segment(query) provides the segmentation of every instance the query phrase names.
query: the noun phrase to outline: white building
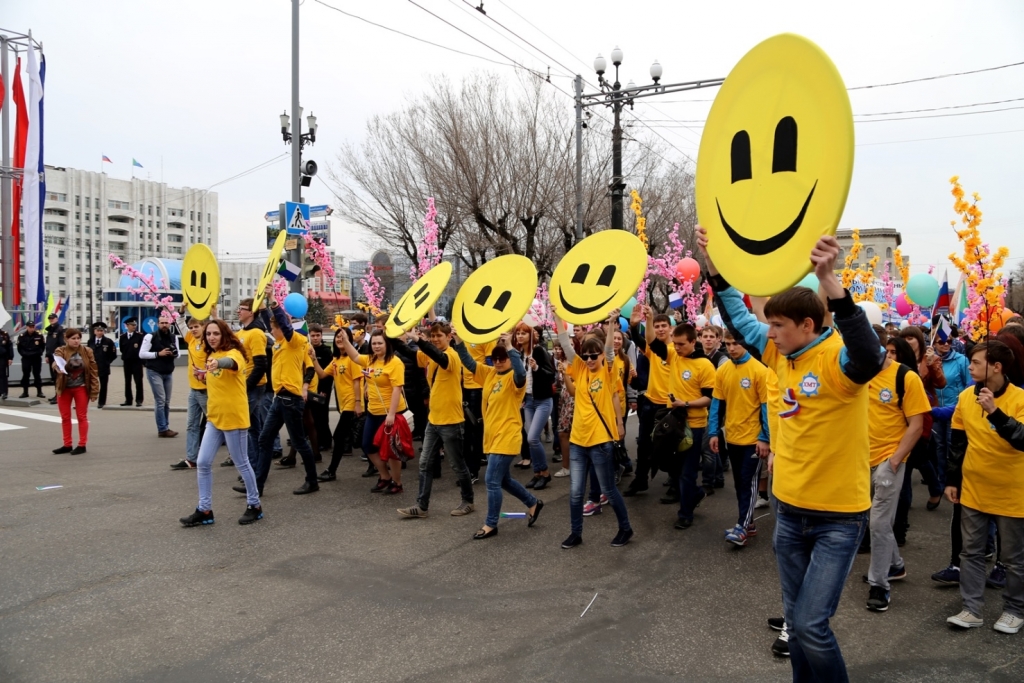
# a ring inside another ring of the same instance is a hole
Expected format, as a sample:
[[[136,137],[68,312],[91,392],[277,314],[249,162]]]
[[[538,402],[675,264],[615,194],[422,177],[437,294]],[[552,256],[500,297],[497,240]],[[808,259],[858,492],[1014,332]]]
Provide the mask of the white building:
[[[117,286],[120,275],[111,266],[107,256],[113,252],[128,264],[148,257],[180,259],[193,243],[207,243],[216,254],[218,235],[218,193],[191,188],[172,188],[163,183],[140,179],[123,180],[113,179],[102,173],[46,165],[45,176],[47,194],[44,210],[44,268],[45,286],[54,296],[68,300],[69,306],[65,327],[83,327],[100,320],[115,324],[102,301],[103,289]],[[24,238],[22,233],[21,249],[22,289],[24,285]]]
[[[902,277],[898,266],[895,262],[894,251],[902,245],[902,235],[895,229],[885,227],[860,229],[859,236],[862,247],[857,262],[851,264],[854,269],[867,264],[875,256],[879,257],[878,265],[875,270],[875,275],[880,277],[884,270],[885,262],[889,261],[890,275],[893,280],[902,283]],[[843,260],[853,245],[853,229],[839,229],[835,234],[841,248],[839,258],[839,266],[841,269]],[[904,261],[908,260],[909,256],[903,256]]]
[[[266,262],[248,262],[226,261],[220,260],[219,264],[221,279],[221,297],[218,307],[218,312],[221,318],[229,322],[238,322],[237,307],[242,299],[253,297]]]

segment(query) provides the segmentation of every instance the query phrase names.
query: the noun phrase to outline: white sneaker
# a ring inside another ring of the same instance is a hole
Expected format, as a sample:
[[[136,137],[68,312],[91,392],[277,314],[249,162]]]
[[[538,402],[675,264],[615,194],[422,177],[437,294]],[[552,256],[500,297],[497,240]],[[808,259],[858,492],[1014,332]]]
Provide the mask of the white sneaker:
[[[768,499],[762,498],[759,496],[755,504],[755,509],[759,509],[762,508],[769,507],[769,503]]]
[[[972,614],[968,610],[963,610],[958,614],[951,617],[947,618],[947,623],[954,626],[965,629],[982,627],[983,623],[983,619]],[[1018,629],[1021,627],[1018,625]],[[1015,633],[1017,631],[1011,631]]]
[[[570,476],[570,470],[564,467],[562,467],[558,472],[554,473],[553,477],[561,478]]]
[[[1024,625],[1024,620],[1005,611],[994,625],[993,630],[1009,634],[1016,634]]]

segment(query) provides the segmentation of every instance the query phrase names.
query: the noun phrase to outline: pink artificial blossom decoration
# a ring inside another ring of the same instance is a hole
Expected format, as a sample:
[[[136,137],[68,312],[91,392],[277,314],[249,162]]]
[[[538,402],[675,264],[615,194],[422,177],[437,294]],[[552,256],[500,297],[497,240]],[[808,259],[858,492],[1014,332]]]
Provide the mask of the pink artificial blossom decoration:
[[[172,297],[168,295],[162,295],[153,277],[144,274],[125,262],[115,254],[111,253],[107,256],[114,268],[133,279],[137,280],[144,286],[140,287],[129,286],[125,289],[131,294],[142,297],[146,301],[151,302],[157,310],[163,309],[174,321],[179,317]],[[161,286],[166,287],[168,283],[162,279]]]
[[[417,263],[412,266],[410,273],[411,281],[416,281],[441,262],[443,254],[442,250],[438,248],[439,240],[439,227],[435,220],[437,213],[435,206],[435,201],[433,197],[429,197],[427,201],[427,211],[424,221],[424,238],[417,248]]]

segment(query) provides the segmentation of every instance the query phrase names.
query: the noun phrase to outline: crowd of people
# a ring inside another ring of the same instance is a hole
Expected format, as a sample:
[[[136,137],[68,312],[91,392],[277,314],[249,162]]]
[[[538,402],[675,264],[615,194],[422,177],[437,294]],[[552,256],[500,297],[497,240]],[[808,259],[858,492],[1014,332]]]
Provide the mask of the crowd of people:
[[[755,508],[772,506],[783,615],[767,620],[780,633],[771,650],[791,658],[795,680],[846,680],[845,662],[829,625],[857,552],[870,553],[866,609],[885,613],[893,602],[893,584],[907,576],[903,558],[915,467],[928,487],[927,511],[950,503],[950,564],[931,577],[941,584],[959,584],[963,610],[947,620],[957,628],[979,627],[985,584],[1003,589],[1003,612],[993,629],[1016,634],[1024,624],[1024,320],[1016,319],[980,344],[914,326],[873,326],[834,276],[838,246],[833,238],[822,238],[810,255],[821,289],[794,288],[749,307],[704,255],[723,326],[680,323],[648,306],[636,305],[625,325],[614,310],[602,324],[569,328],[554,309],[555,338],[549,351],[543,331],[521,323],[492,343],[466,344],[448,321],[434,318],[396,339],[361,315],[335,333],[333,348],[323,342],[322,328],[290,318],[268,288],[258,311],[250,298],[240,303],[238,333],[218,318],[178,320],[188,357],[189,394],[184,458],[171,468],[197,470],[199,504],[180,523],[187,527],[213,524],[212,475],[216,450],[225,443],[246,502],[240,525],[263,519],[261,499],[274,460],[282,470],[302,462],[304,482],[292,493],[306,495],[337,478],[342,459],[361,449],[374,494],[400,496],[410,454],[401,441],[421,440],[414,503],[396,509],[401,518],[428,518],[433,484],[445,459],[455,474],[462,499],[450,516],[469,516],[476,508],[475,486],[484,467],[487,513],[473,540],[497,536],[505,492],[521,502],[531,528],[545,506],[537,494],[558,478],[570,479],[566,551],[583,544],[584,519],[611,507],[619,527],[610,545],[626,546],[634,536],[626,499],[646,495],[660,471],[670,482],[660,502],[678,506],[674,528],[683,532],[699,521],[694,512],[705,498],[725,486],[725,473],[732,471],[737,522],[723,534],[724,542],[743,548],[756,536]],[[96,338],[84,345],[77,330],[63,331],[64,343],[51,352],[65,442],[55,453],[85,453],[88,402],[105,399],[109,361],[117,354],[98,328]],[[170,317],[163,317],[155,333],[127,341],[144,363],[155,398],[158,437],[173,437],[167,413],[178,346]],[[639,424],[635,446],[626,443],[626,420],[634,414]],[[72,447],[71,403],[79,424],[79,446]],[[510,474],[513,467],[533,472],[525,486]],[[550,465],[543,434],[556,434]],[[403,435],[406,410],[414,414],[412,435]],[[284,426],[292,451],[285,455],[279,437]],[[321,451],[330,452],[330,463],[318,474]],[[707,236],[698,228],[698,244],[705,249]],[[46,346],[28,333],[26,345]]]

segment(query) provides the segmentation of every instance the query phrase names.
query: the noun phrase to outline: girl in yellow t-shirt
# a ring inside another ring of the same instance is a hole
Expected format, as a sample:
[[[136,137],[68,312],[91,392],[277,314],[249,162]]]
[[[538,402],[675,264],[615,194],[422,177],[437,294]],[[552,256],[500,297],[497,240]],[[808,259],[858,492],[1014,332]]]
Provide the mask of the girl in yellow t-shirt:
[[[200,446],[197,464],[199,503],[194,513],[179,520],[186,527],[214,524],[212,501],[212,464],[218,448],[226,442],[231,457],[245,484],[247,500],[246,510],[239,520],[239,524],[249,524],[258,520],[263,516],[254,473],[249,462],[247,441],[249,424],[249,415],[244,371],[247,363],[247,355],[242,343],[223,320],[215,319],[206,324],[204,334],[206,355],[207,415],[207,426]]]
[[[392,344],[382,330],[374,330],[369,338],[372,355],[360,355],[347,337],[343,335],[339,338],[348,357],[362,368],[361,373],[365,383],[365,390],[368,403],[368,412],[363,431],[362,447],[368,458],[378,470],[379,480],[370,491],[391,494],[402,493],[401,464],[399,459],[381,460],[373,440],[382,424],[390,429],[394,423],[396,414],[406,410],[403,388],[405,383],[405,367],[401,360],[394,355]]]
[[[362,404],[361,379],[362,374],[360,366],[343,352],[341,337],[345,337],[352,344],[352,331],[345,326],[337,332],[333,353],[333,361],[325,368],[321,368],[314,355],[312,359],[316,373],[321,380],[333,377],[337,407],[340,417],[333,434],[333,451],[331,461],[327,469],[318,476],[319,481],[332,481],[336,479],[336,472],[343,455],[351,454],[353,430],[356,422],[356,406]]]
[[[533,526],[544,504],[509,474],[512,461],[521,452],[523,423],[521,409],[526,387],[526,371],[519,351],[512,347],[511,334],[504,334],[491,353],[493,367],[476,361],[462,342],[455,337],[453,346],[465,367],[483,388],[482,415],[484,426],[484,452],[487,456],[486,480],[488,503],[488,511],[484,526],[472,536],[477,541],[497,535],[497,528],[503,497],[502,490],[507,491],[528,507],[528,526]]]
[[[583,502],[588,467],[593,467],[596,471],[602,494],[607,497],[617,518],[619,530],[611,544],[614,548],[627,544],[633,535],[623,498],[615,485],[615,443],[621,439],[624,431],[619,393],[623,391],[621,381],[613,370],[614,356],[613,325],[617,324],[618,314],[616,310],[611,312],[603,335],[590,334],[583,339],[580,353],[576,354],[564,325],[555,312],[554,316],[559,342],[570,365],[566,375],[566,382],[576,398],[570,442],[570,517],[571,533],[561,545],[564,550],[582,544]]]

